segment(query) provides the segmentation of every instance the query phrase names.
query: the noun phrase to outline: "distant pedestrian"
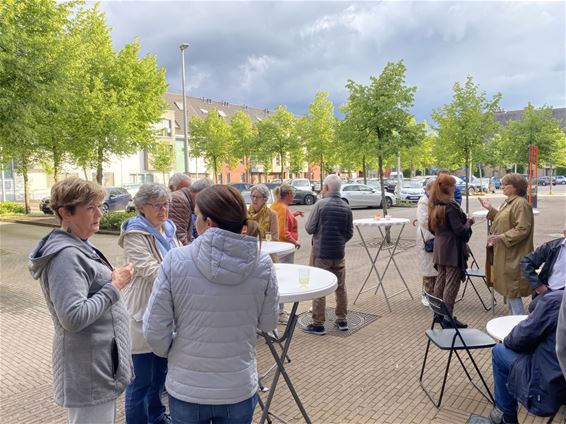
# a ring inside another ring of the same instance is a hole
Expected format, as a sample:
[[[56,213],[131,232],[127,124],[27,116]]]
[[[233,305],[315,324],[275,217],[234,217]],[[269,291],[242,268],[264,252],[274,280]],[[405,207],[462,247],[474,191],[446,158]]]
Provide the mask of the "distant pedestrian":
[[[114,269],[107,259],[88,239],[99,230],[102,202],[105,196],[105,189],[94,183],[71,176],[55,184],[52,189],[50,206],[61,225],[41,240],[30,255],[29,269],[34,279],[40,279],[43,292],[54,326],[52,361],[53,382],[55,402],[67,409],[69,424],[111,424],[115,423],[116,400],[132,380],[131,344],[127,311],[121,297],[121,291],[130,283],[133,272],[132,264],[120,269]]]
[[[316,203],[305,227],[307,233],[312,234],[312,251],[309,265],[330,271],[336,275],[338,283],[335,293],[336,299],[336,319],[335,324],[342,332],[349,329],[347,319],[347,291],[345,285],[346,276],[345,261],[345,244],[353,237],[353,217],[350,207],[341,199],[340,190],[342,179],[333,173],[325,178],[321,192],[323,199]],[[312,323],[306,326],[303,331],[321,336],[326,333],[324,325],[325,317],[326,297],[312,300]]]
[[[198,180],[191,184],[190,188],[189,188],[191,200],[193,207],[191,217],[190,238],[189,242],[197,238],[199,235],[196,228],[196,214],[194,210],[194,205],[196,205],[196,198],[201,191],[215,184],[213,182],[210,178],[205,177]]]

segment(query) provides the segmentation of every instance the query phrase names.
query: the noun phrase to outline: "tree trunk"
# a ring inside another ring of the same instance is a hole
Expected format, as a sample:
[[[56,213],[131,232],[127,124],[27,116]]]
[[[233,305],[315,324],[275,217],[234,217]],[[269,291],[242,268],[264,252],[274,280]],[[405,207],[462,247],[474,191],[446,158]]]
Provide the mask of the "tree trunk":
[[[362,158],[362,170],[364,178],[364,184],[367,184],[367,168],[365,155],[363,155]]]
[[[84,167],[82,169],[84,174],[84,178],[87,182],[88,180],[88,176],[86,167]]]
[[[552,195],[552,168],[553,170],[552,165],[552,163],[550,163],[550,177],[549,190],[549,194]]]
[[[25,214],[30,214],[31,210],[29,202],[29,179],[28,172],[29,164],[27,158],[25,159],[22,158],[20,162],[21,163],[20,170],[22,174],[24,181],[24,200]],[[14,184],[15,186],[15,175],[13,175]]]
[[[283,182],[284,178],[284,161],[283,156],[284,158],[284,153],[282,152],[279,153],[280,157],[280,178]]]
[[[323,177],[324,161],[323,156],[321,153],[320,160],[320,189],[322,192],[323,184]]]
[[[54,148],[53,151],[53,173],[54,181],[57,182],[59,181],[59,170],[61,166],[61,156],[62,156],[60,152],[58,152],[58,149]]]
[[[469,182],[468,181],[470,177],[469,176],[469,154],[466,150],[465,156],[466,154],[465,161],[466,173],[467,177],[465,183],[465,196],[466,202],[465,200],[466,209],[465,207],[466,213],[467,215],[469,211],[469,193],[468,186]]]
[[[383,219],[388,213],[386,198],[385,193],[385,189],[383,177],[383,158],[381,154],[378,157],[378,167],[381,191],[381,199],[383,214]],[[391,227],[386,225],[385,237],[386,243],[389,244],[391,243],[391,232],[390,234]]]
[[[215,184],[218,184],[218,169],[217,158],[215,157],[213,158],[213,162],[214,180]]]
[[[97,163],[96,180],[98,184],[102,185],[103,181],[103,168],[104,150],[102,146],[101,145],[98,149],[97,156]]]

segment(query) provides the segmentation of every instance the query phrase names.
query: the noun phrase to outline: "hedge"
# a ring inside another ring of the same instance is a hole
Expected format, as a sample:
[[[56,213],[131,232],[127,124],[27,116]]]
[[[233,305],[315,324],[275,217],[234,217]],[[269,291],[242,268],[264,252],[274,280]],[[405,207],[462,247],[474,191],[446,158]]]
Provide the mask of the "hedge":
[[[25,214],[25,208],[22,204],[15,202],[6,201],[4,202],[0,202],[0,215],[8,215],[21,214]]]
[[[100,228],[107,230],[120,230],[122,223],[126,220],[137,215],[135,212],[110,212],[110,213],[103,215],[100,221]]]

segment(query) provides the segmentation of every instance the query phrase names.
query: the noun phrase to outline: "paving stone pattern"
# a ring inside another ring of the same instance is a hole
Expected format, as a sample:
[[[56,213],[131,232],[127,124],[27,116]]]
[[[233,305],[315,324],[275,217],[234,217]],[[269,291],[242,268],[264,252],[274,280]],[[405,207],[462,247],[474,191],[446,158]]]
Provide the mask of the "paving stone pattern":
[[[313,422],[328,424],[355,423],[465,423],[471,414],[487,416],[492,407],[468,382],[457,361],[453,361],[442,406],[437,410],[421,390],[418,379],[426,342],[424,332],[431,324],[431,310],[422,306],[420,298],[421,286],[415,248],[405,248],[395,257],[415,299],[404,293],[389,300],[393,311],[388,311],[381,293],[368,292],[361,295],[353,310],[380,317],[347,337],[316,336],[304,333],[297,328],[289,353],[292,359],[287,370]],[[65,423],[65,411],[53,403],[51,389],[51,356],[52,324],[38,283],[29,279],[26,260],[15,261],[9,246],[2,245],[0,264],[2,270],[10,269],[10,275],[23,275],[22,279],[2,277],[0,295],[0,423]],[[369,270],[369,260],[356,233],[347,248],[347,286],[351,304]],[[463,300],[456,304],[455,315],[470,326],[484,329],[487,321],[492,318],[491,312],[484,311],[473,291],[469,290]],[[272,405],[272,411],[286,417],[290,423],[304,422],[282,379]],[[433,348],[426,383],[439,388],[447,354]],[[480,264],[484,262],[485,225],[477,224],[471,245]],[[474,351],[474,356],[488,382],[492,383],[490,350]],[[274,363],[265,342],[258,339],[258,368],[262,373]],[[385,278],[385,286],[388,292],[398,291],[403,285],[391,266]],[[526,415],[522,408],[520,418],[521,423],[544,423],[544,419]],[[308,247],[297,251],[296,263],[308,263]],[[497,296],[496,315],[504,315],[508,312],[501,298]],[[118,423],[124,422],[123,397],[118,400]],[[535,244],[549,239],[544,229],[536,234]],[[303,302],[298,309],[300,313],[307,312],[311,302]],[[334,295],[328,297],[328,307],[334,307]],[[409,226],[404,236],[409,237],[415,231]],[[386,259],[379,259],[378,266],[383,269]],[[488,296],[485,288],[478,285],[483,295]],[[259,420],[259,407],[254,422]]]

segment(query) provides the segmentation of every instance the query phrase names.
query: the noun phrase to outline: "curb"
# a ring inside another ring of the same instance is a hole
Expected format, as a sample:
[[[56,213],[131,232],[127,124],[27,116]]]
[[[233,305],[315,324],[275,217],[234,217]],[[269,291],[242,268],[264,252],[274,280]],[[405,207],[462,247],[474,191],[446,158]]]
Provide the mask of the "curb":
[[[10,218],[0,217],[0,222],[15,223],[20,224],[40,226],[45,227],[58,228],[59,226],[51,223],[31,220],[26,220],[15,218]],[[96,234],[113,235],[119,236],[120,232],[116,230],[111,230],[103,229],[96,232]]]

